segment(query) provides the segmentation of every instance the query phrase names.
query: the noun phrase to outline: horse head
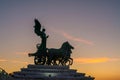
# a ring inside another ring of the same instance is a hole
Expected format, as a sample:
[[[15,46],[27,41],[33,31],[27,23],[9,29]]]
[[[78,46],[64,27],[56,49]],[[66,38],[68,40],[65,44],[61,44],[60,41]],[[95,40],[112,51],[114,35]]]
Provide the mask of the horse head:
[[[64,42],[61,48],[62,48],[67,55],[70,55],[72,52],[72,50],[70,50],[75,48],[67,41],[65,42]]]
[[[62,44],[64,45],[66,49],[74,49],[74,47],[67,41]]]

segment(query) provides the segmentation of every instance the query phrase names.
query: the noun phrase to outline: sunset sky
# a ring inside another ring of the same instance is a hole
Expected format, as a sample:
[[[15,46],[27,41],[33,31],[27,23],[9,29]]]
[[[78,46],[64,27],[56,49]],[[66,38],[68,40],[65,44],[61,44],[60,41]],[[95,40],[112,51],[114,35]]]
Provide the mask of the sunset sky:
[[[41,39],[34,32],[34,19],[37,18],[45,29],[46,29],[46,34],[50,36],[49,37],[47,41],[47,48],[60,48],[63,42],[68,41],[75,47],[71,56],[74,60],[74,64],[70,67],[73,69],[77,69],[79,73],[80,72],[82,73],[86,73],[86,75],[90,75],[95,77],[95,80],[120,80],[120,25],[120,0],[0,0],[0,66],[8,72],[11,73],[9,72],[19,71],[21,67],[22,68],[25,67],[29,64],[34,64],[33,61],[33,57],[28,57],[28,53],[32,53],[36,52],[36,45],[37,43],[41,43]]]

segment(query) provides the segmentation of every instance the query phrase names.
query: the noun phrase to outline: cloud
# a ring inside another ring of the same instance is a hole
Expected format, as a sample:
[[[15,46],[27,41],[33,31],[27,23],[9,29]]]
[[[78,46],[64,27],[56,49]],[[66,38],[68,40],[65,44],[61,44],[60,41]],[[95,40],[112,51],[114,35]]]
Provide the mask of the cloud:
[[[83,39],[74,37],[64,32],[61,34],[64,34],[62,35],[68,39],[82,43],[89,45],[93,45],[93,42]]]
[[[0,62],[5,62],[9,60],[4,59],[0,59]]]
[[[13,60],[9,62],[16,63],[27,64],[29,63],[27,62],[19,61]]]
[[[82,43],[89,45],[94,45],[94,43],[88,40],[81,38],[77,38],[63,31],[54,29],[55,28],[51,28],[52,31],[62,35],[63,36],[68,39],[74,41]]]
[[[24,64],[28,64],[28,62],[15,60],[10,60],[4,59],[0,59],[0,62],[6,62],[15,63]]]
[[[23,55],[27,55],[29,53],[25,52],[17,52],[14,54]]]
[[[120,59],[116,58],[111,58],[105,57],[102,57],[98,58],[75,58],[74,61],[77,62],[81,63],[82,64],[95,63],[100,63],[113,61],[120,61]]]

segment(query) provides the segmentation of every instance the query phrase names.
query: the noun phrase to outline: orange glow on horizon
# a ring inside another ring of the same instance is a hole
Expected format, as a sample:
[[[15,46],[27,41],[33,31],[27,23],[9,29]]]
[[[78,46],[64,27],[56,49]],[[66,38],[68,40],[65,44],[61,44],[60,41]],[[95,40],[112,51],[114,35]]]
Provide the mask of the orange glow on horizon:
[[[111,61],[118,61],[120,59],[111,58],[104,57],[100,58],[75,58],[74,61],[77,62],[84,63],[82,64],[89,63],[99,63]]]

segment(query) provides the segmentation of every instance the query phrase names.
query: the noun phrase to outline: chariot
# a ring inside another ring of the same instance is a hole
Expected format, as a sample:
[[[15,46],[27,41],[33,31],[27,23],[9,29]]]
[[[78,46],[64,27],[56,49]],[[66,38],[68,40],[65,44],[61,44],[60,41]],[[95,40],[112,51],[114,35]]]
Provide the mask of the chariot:
[[[33,56],[34,58],[34,62],[37,66],[37,64],[43,65],[47,64],[48,65],[72,65],[73,63],[73,59],[70,57],[72,52],[72,51],[70,50],[75,48],[68,43],[70,42],[64,42],[61,47],[62,48],[56,49],[52,48],[48,49],[47,48],[45,52],[41,51],[43,50],[39,50],[41,49],[39,44],[37,44],[37,49],[38,49],[36,53],[30,53],[28,54],[30,58],[31,57]]]

